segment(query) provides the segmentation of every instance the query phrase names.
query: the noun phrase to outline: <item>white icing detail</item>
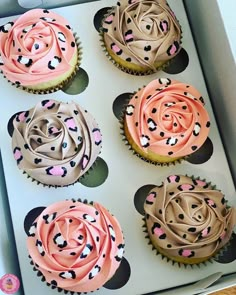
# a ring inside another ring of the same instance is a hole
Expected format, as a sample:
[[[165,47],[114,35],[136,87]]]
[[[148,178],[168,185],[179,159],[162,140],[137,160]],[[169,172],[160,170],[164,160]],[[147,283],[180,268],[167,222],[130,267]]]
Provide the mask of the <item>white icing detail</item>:
[[[134,107],[130,105],[131,106],[127,106],[126,110],[127,114],[132,115],[133,113]]]
[[[195,134],[199,134],[200,132],[201,127],[197,124],[195,124],[194,130]]]
[[[68,272],[66,272],[60,276],[64,278],[67,279],[72,278],[72,274]]]
[[[166,103],[166,106],[169,107],[175,104],[172,102],[168,103]]]
[[[32,225],[29,230],[29,234],[31,235],[35,234],[36,230],[36,226],[34,225]]]
[[[4,29],[5,31],[9,31],[10,28],[11,30],[12,24],[10,23],[8,23],[4,25]]]
[[[25,65],[29,63],[29,59],[25,57],[22,57],[19,61],[20,63]]]
[[[32,29],[33,25],[30,25],[26,27],[23,29],[23,33],[24,31],[26,33]]]
[[[86,246],[81,255],[83,256],[87,256],[91,251],[87,245]]]
[[[64,240],[62,236],[58,236],[55,240],[56,244],[59,245],[63,245],[64,244]]]
[[[174,137],[171,137],[169,141],[167,142],[171,145],[175,145],[177,141],[178,140]]]
[[[53,221],[54,219],[54,214],[52,214],[48,216],[47,221],[49,223]]]
[[[60,41],[65,42],[66,42],[66,39],[63,33],[59,32],[58,33],[58,37]]]
[[[109,231],[111,236],[115,238],[116,236],[114,231],[112,227],[109,226]]]
[[[52,22],[56,20],[51,18],[45,17],[43,17],[43,20],[48,22]]]
[[[86,215],[85,218],[87,220],[90,222],[94,222],[95,220],[92,216],[88,215]]]
[[[37,247],[40,254],[41,254],[45,251],[44,250],[43,246],[42,246],[38,244]]]
[[[149,142],[148,138],[146,137],[141,137],[140,140],[141,145],[144,146]]]
[[[152,129],[155,129],[156,127],[156,126],[153,121],[151,121],[148,123],[148,127]]]
[[[186,96],[192,99],[195,99],[195,97],[191,94],[187,92],[187,95]]]
[[[55,68],[60,64],[60,62],[57,58],[53,58],[51,62],[51,66]]]
[[[164,85],[169,84],[169,79],[165,78],[161,78],[158,80],[162,83],[160,84],[166,84]]]
[[[121,259],[123,257],[124,253],[124,247],[123,247],[117,251],[116,256],[120,258]]]
[[[91,276],[94,277],[98,274],[99,270],[99,269],[96,265],[91,272]]]

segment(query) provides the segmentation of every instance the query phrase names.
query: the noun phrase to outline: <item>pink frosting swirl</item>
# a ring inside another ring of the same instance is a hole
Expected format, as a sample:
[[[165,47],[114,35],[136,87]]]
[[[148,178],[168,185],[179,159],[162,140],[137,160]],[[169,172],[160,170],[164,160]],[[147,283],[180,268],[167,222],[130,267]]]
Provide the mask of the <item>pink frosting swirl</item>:
[[[35,9],[27,12],[21,16],[14,22],[10,22],[0,27],[0,68],[4,74],[11,82],[27,86],[49,81],[54,79],[66,72],[71,70],[71,66],[70,62],[77,54],[77,48],[72,30],[65,19],[61,16],[51,11],[40,9]]]
[[[144,152],[151,151],[159,155],[174,157],[180,157],[188,155],[200,148],[208,136],[210,124],[208,113],[204,107],[204,102],[200,93],[193,87],[187,84],[177,81],[164,78],[154,80],[133,95],[126,109],[125,120],[129,134],[135,142]]]
[[[29,230],[27,242],[28,250],[36,268],[43,274],[47,282],[53,285],[69,291],[80,292],[88,292],[93,291],[102,286],[112,277],[119,266],[123,256],[124,242],[123,235],[119,224],[115,217],[110,214],[104,207],[97,203],[90,204],[86,204],[73,200],[61,201],[51,205],[44,210],[33,223]]]

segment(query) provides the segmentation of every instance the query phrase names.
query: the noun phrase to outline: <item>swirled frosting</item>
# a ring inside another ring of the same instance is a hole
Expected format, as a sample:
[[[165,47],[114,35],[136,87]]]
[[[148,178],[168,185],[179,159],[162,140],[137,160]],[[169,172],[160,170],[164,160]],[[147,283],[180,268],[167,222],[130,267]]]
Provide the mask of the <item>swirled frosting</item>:
[[[28,86],[50,81],[67,72],[72,72],[74,65],[70,64],[73,59],[77,60],[77,47],[73,33],[67,21],[61,16],[51,11],[44,9],[34,9],[25,13],[13,22],[9,22],[0,27],[0,68],[8,79],[12,82],[20,85]]]
[[[32,224],[28,233],[27,245],[29,253],[35,266],[44,276],[47,282],[53,285],[66,290],[78,292],[89,292],[101,287],[112,277],[119,266],[123,256],[124,242],[122,231],[117,219],[108,212],[104,207],[97,203],[87,204],[72,200],[58,202],[47,207]]]
[[[146,223],[150,237],[154,244],[162,249],[172,257],[197,258],[206,258],[213,255],[229,241],[234,227],[236,223],[236,212],[235,208],[228,208],[226,205],[224,195],[219,191],[215,189],[208,183],[204,181],[180,175],[171,175],[165,179],[163,185],[154,188],[149,192],[144,205],[146,216]]]
[[[165,0],[126,0],[118,2],[116,7],[112,11],[105,19],[103,23],[103,28],[104,40],[106,47],[111,49],[115,54],[127,62],[133,63],[152,70],[156,71],[156,63],[164,62],[174,57],[180,51],[181,30],[180,26],[173,12],[170,8]]]
[[[159,155],[173,157],[182,157],[190,154],[200,148],[208,136],[210,124],[208,113],[204,107],[204,102],[202,96],[193,86],[173,80],[162,78],[154,80],[135,94],[134,94],[126,108],[125,117],[125,121],[129,133],[136,145],[146,153],[150,151]]]
[[[74,102],[68,103],[64,103],[53,100],[43,100],[30,110],[21,112],[16,115],[13,121],[14,130],[12,138],[12,143],[13,153],[19,169],[23,170],[34,179],[44,184],[62,186],[71,184],[77,181],[93,164],[101,150],[101,134],[97,124],[94,119],[89,113]]]

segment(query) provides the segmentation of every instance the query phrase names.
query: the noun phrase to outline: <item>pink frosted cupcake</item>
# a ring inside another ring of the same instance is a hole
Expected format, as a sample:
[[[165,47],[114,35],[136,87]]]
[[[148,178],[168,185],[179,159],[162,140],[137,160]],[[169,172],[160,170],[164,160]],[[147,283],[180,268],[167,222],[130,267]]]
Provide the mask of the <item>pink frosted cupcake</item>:
[[[39,93],[52,92],[58,90],[68,83],[78,70],[81,53],[81,51],[78,47],[78,41],[75,37],[66,19],[59,15],[51,11],[44,9],[34,9],[25,13],[16,20],[1,26],[0,33],[0,69],[8,80],[15,85],[30,92]]]
[[[61,291],[82,292],[90,292],[102,287],[107,281],[113,277],[121,262],[123,257],[124,247],[124,239],[120,225],[116,218],[112,215],[101,205],[97,203],[92,203],[86,204],[79,201],[71,200],[60,201],[51,205],[44,209],[41,213],[32,223],[28,231],[27,246],[31,259],[36,271],[45,279],[48,285]]]

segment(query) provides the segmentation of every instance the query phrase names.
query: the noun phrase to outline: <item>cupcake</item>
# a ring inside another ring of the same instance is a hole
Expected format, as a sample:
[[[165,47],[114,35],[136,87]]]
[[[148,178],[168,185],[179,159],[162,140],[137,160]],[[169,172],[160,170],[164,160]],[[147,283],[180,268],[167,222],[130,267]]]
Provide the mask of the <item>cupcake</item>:
[[[166,78],[155,79],[132,96],[126,107],[123,120],[123,124],[124,134],[131,148],[141,157],[147,161],[157,164],[162,164],[174,162],[187,156],[198,150],[206,140],[209,132],[210,123],[208,114],[204,106],[204,102],[202,96],[194,87],[184,83]]]
[[[73,200],[60,201],[51,205],[44,209],[36,219],[32,223],[28,231],[27,246],[30,257],[35,268],[44,278],[48,285],[61,291],[82,292],[91,292],[101,287],[110,279],[111,279],[120,265],[123,256],[124,246],[124,240],[121,228],[116,218],[112,215],[101,205],[95,202],[87,204]]]
[[[68,83],[78,70],[81,51],[78,47],[77,39],[74,35],[66,19],[59,15],[51,11],[44,9],[34,9],[25,13],[13,22],[9,22],[0,27],[0,69],[6,78],[14,85],[30,92],[37,93],[53,92],[61,88]]]
[[[165,0],[125,0],[117,2],[117,6],[112,9],[105,17],[102,23],[101,33],[103,45],[107,54],[117,67],[126,72],[139,75],[148,74],[155,72],[159,69],[167,62],[177,55],[181,48],[181,27],[173,12]]]
[[[208,260],[219,252],[230,240],[236,221],[236,210],[227,206],[224,195],[212,185],[202,180],[181,175],[172,175],[167,177],[162,185],[154,187],[149,193],[144,204],[145,216],[145,221],[149,238],[155,249],[164,256],[176,262],[187,264],[197,264]]]
[[[68,103],[64,103],[53,100],[43,100],[34,107],[29,110],[18,113],[13,120],[12,149],[18,168],[26,172],[32,178],[43,184],[54,186],[64,186],[72,184],[79,180],[79,178],[87,172],[93,164],[100,153],[102,140],[100,130],[93,116],[74,102]]]

